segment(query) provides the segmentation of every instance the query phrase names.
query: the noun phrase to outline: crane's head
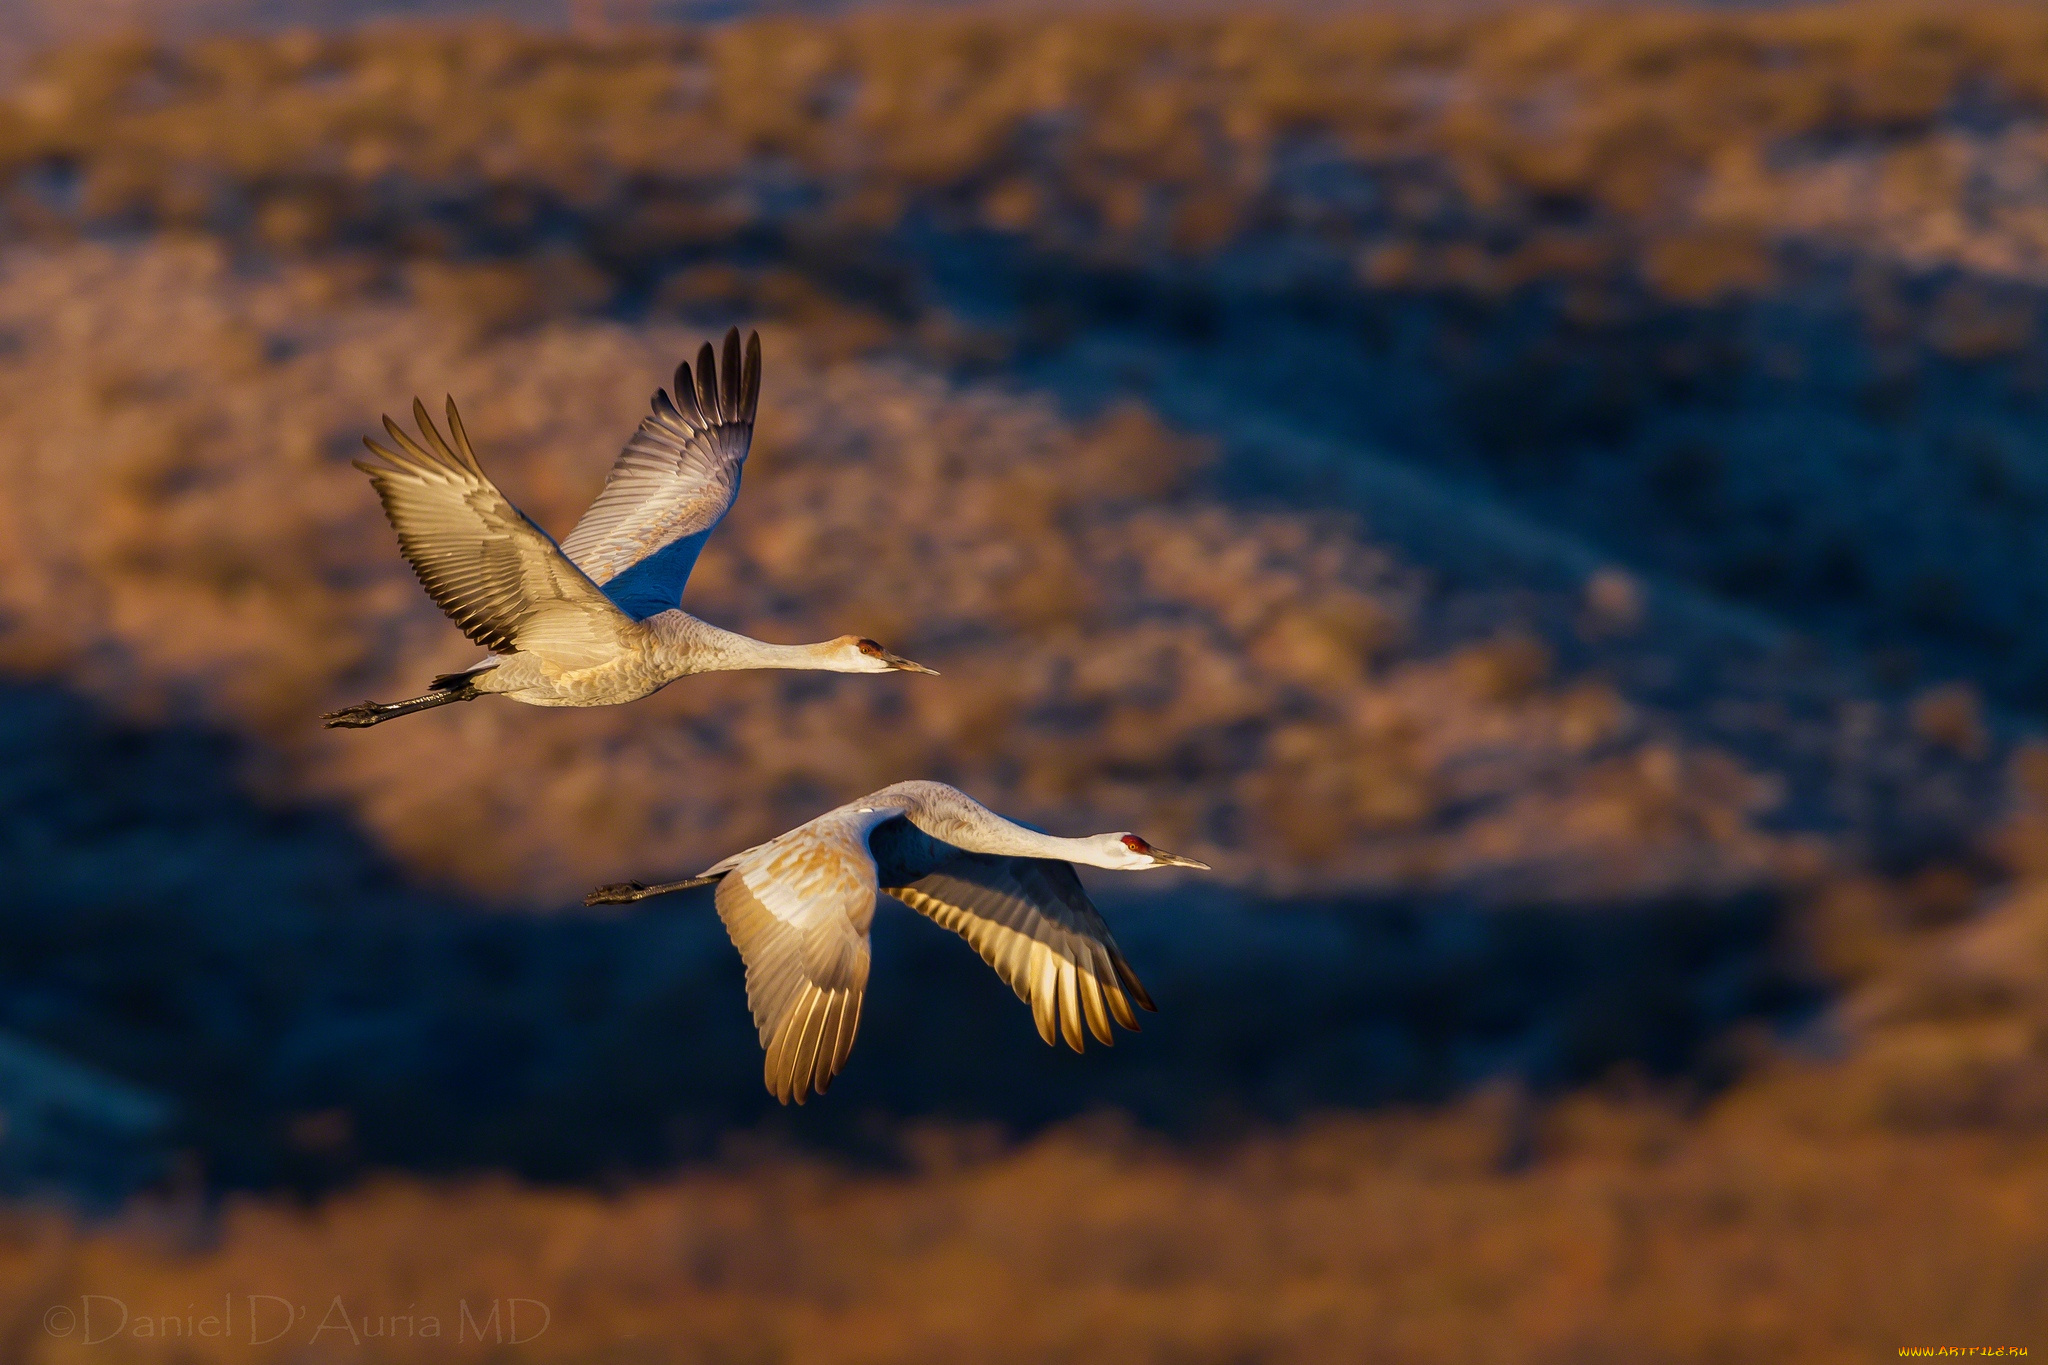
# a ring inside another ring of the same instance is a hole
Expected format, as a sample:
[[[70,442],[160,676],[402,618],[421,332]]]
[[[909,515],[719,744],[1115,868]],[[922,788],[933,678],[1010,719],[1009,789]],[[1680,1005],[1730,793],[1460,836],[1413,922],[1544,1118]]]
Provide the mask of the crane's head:
[[[937,671],[891,653],[871,639],[846,634],[830,643],[830,659],[835,671],[866,673],[901,671],[936,675]]]
[[[1102,846],[1100,866],[1123,870],[1144,870],[1167,867],[1182,867],[1203,870],[1211,870],[1205,862],[1160,850],[1136,834],[1126,832],[1096,836]]]

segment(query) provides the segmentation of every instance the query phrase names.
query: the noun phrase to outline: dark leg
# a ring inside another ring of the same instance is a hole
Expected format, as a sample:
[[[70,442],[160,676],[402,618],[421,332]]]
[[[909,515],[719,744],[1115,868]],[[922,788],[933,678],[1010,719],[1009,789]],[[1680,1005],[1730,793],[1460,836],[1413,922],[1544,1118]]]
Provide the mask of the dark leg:
[[[397,717],[453,703],[474,699],[485,694],[473,685],[466,685],[439,690],[418,697],[391,703],[369,701],[321,716],[325,728],[366,728]]]
[[[584,904],[589,905],[635,902],[646,898],[716,883],[722,874],[703,876],[650,886],[634,881],[604,885],[585,895]]]

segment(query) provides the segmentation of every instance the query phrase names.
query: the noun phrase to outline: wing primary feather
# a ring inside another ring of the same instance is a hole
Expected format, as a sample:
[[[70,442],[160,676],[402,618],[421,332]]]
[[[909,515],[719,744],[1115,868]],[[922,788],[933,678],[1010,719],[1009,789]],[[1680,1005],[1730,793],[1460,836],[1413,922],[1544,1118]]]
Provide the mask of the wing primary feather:
[[[835,1071],[833,1063],[847,999],[846,992],[833,991],[819,1034],[812,1072],[812,1082],[815,1093],[822,1095],[828,1089]]]
[[[446,400],[446,417],[458,456],[472,473],[480,478],[486,477],[477,458],[452,395],[447,395]]]
[[[1104,984],[1105,998],[1113,1016],[1123,1027],[1134,1032],[1141,1031],[1141,1027],[1127,995],[1118,985],[1111,981]]]
[[[768,1052],[769,1088],[782,1103],[791,1103],[794,1073],[793,1054],[800,1040],[803,1023],[807,1017],[807,1007],[815,994],[804,988],[783,1015]]]
[[[746,348],[742,389],[740,419],[749,424],[753,423],[757,414],[761,382],[762,359],[759,332],[750,332]]]
[[[653,412],[665,422],[680,426],[684,424],[685,420],[666,389],[656,389],[650,400],[650,406]],[[679,391],[687,393],[679,384]],[[616,469],[612,474],[616,476]]]
[[[1099,956],[1092,952],[1089,969],[1081,972],[1078,983],[1080,1000],[1090,1032],[1105,1046],[1113,1046],[1113,1038],[1109,1019],[1099,985],[1097,967]]]
[[[781,1104],[788,1104],[793,1101],[787,1068],[784,1062],[786,1048],[780,1046],[770,1051],[764,1063],[764,1078],[767,1089]],[[778,1037],[778,1044],[783,1041]],[[802,1103],[801,1099],[793,1102]]]
[[[835,990],[826,993],[825,1003],[820,1008],[816,1031],[808,1041],[806,1053],[807,1070],[814,1093],[823,1094],[829,1079],[830,1045],[836,1041],[838,1017],[843,997],[841,992]]]
[[[848,1009],[843,1012],[840,1033],[835,1046],[833,1068],[835,1073],[844,1068],[849,1057],[857,1032],[860,1017],[864,1003],[864,992],[855,994]]]
[[[825,1057],[828,1040],[836,1031],[837,992],[827,992],[818,1012],[817,1026],[807,1046],[803,1064],[803,1077],[814,1095],[823,1095],[828,1083],[820,1076],[821,1064]]]
[[[1033,975],[1031,954],[1034,942],[1023,934],[1002,928],[991,931],[1000,934],[999,940],[1001,959],[997,965],[999,973],[1010,982],[1021,1000],[1029,1004]]]
[[[1076,968],[1071,956],[1062,952],[1059,970],[1059,1020],[1062,1034],[1069,1047],[1076,1052],[1084,1051]]]
[[[805,1035],[813,1028],[815,1019],[823,1003],[823,993],[812,987],[804,993],[802,1008],[795,1012],[790,1023],[790,1041],[783,1058],[786,1076],[786,1084],[795,1102],[802,1103],[808,1092],[808,1068],[804,1063]]]
[[[413,405],[414,418],[422,437],[446,463],[460,466],[461,462],[433,422],[422,400],[416,396]]]
[[[1121,984],[1141,1008],[1149,1012],[1158,1012],[1157,1007],[1136,976],[1129,963],[1113,945],[1106,945],[1112,965]]]
[[[784,1034],[778,1031],[768,1043],[764,1051],[764,1083],[769,1091],[779,1102],[788,1103],[786,1089],[782,1083],[783,1071],[781,1060],[785,1041]]]
[[[814,987],[809,991],[809,1003],[795,1047],[786,1060],[791,1070],[791,1080],[798,1103],[802,1103],[809,1090],[819,1038],[829,1003],[829,993]]]
[[[795,1088],[797,1069],[794,1061],[801,1042],[803,1028],[809,1019],[810,1008],[815,1002],[815,992],[806,989],[797,999],[786,1016],[777,1037],[773,1057],[776,1074],[770,1087],[782,1103],[803,1103]]]
[[[678,365],[674,380],[674,402],[685,425],[694,428],[706,425],[700,405],[690,363],[686,360]]]
[[[779,1059],[786,1043],[784,1024],[788,1012],[781,1021],[772,1019],[765,1025],[759,1026],[764,1050],[764,1061],[771,1091],[775,1091],[775,1079],[780,1073]],[[750,973],[749,980],[750,994],[753,983]]]
[[[707,424],[714,424],[722,419],[718,407],[714,353],[709,341],[701,345],[697,363],[695,394],[699,408]]]
[[[1142,1031],[1128,997],[1122,989],[1110,961],[1108,952],[1098,944],[1095,949],[1098,965],[1096,980],[1108,1010],[1117,1023],[1132,1031]]]
[[[383,426],[392,439],[416,463],[416,472],[430,470],[434,462],[429,454],[418,444],[387,414],[382,417]],[[401,460],[399,464],[404,468],[408,462]]]
[[[1033,941],[1030,955],[1031,991],[1030,1001],[1036,1025],[1044,1043],[1056,1045],[1057,1011],[1057,986],[1058,964],[1057,956],[1043,941]]]
[[[723,343],[720,398],[722,420],[729,422],[738,420],[740,413],[741,383],[741,341],[737,326],[729,328]]]
[[[820,1095],[825,1093],[831,1081],[830,1063],[836,1043],[843,998],[842,992],[830,991],[822,1010],[815,1046],[811,1051],[809,1073],[813,1092]]]
[[[405,464],[396,453],[378,443],[371,436],[363,436],[363,444],[386,464],[374,464],[360,459],[352,460],[353,466],[374,477],[392,472],[390,464],[404,469]]]

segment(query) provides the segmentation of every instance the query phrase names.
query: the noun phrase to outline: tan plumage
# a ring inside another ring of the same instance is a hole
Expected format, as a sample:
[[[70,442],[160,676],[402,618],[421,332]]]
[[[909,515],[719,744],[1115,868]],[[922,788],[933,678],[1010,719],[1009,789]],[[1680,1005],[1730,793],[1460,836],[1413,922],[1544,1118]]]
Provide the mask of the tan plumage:
[[[417,438],[386,416],[387,444],[365,439],[374,459],[356,462],[370,477],[406,557],[433,601],[491,656],[463,670],[436,677],[428,693],[398,702],[367,701],[323,716],[329,727],[363,728],[414,712],[494,694],[536,706],[598,706],[634,702],[691,673],[754,668],[784,668],[842,672],[932,671],[855,634],[806,645],[770,644],[717,628],[679,609],[680,598],[700,551],[736,499],[758,407],[762,359],[757,335],[744,345],[735,328],[726,334],[722,369],[709,344],[676,371],[676,398],[661,390],[607,477],[606,486],[567,540],[559,544],[508,500],[482,470],[451,397],[446,439],[416,399]]]
[[[885,892],[965,938],[1030,1007],[1041,1038],[1082,1052],[1088,1033],[1107,1046],[1113,1039],[1111,1020],[1137,1030],[1135,1009],[1156,1009],[1081,885],[1072,862],[1129,870],[1205,864],[1164,852],[1127,833],[1061,840],[1006,821],[944,783],[904,782],[864,797],[719,863],[698,877],[664,885],[619,884],[592,891],[587,903],[622,902],[716,882],[715,907],[745,963],[748,999],[765,1052],[764,1077],[768,1089],[786,1104],[825,1090],[846,1063],[858,1025],[869,969],[869,933],[878,894]]]
[[[481,470],[451,397],[445,410],[454,444],[443,438],[419,400],[413,406],[422,439],[415,440],[387,416],[383,424],[396,449],[364,440],[381,462],[355,461],[370,477],[410,563],[429,595],[472,641],[495,652],[544,652],[572,667],[600,662],[619,649],[632,623],[583,571],[570,562],[550,536],[511,504]]]
[[[802,1103],[810,1090],[822,1093],[844,1065],[856,1031],[869,970],[869,935],[876,895],[873,861],[854,846],[866,829],[850,824],[816,830],[816,838],[783,838],[741,857],[720,879],[714,903],[745,964],[748,1000],[766,1054],[764,1075],[768,1088],[780,1101]]]

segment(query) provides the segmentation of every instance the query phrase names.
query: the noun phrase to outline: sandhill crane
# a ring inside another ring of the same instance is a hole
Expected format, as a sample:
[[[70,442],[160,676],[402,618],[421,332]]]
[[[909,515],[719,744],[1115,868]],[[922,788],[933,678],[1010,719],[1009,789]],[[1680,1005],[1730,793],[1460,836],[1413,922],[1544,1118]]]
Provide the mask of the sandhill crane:
[[[505,498],[480,467],[451,397],[446,412],[452,445],[415,399],[418,440],[384,417],[394,449],[364,438],[379,460],[355,462],[370,476],[407,559],[431,597],[490,657],[463,671],[436,677],[425,695],[390,703],[367,702],[323,716],[326,726],[359,728],[441,705],[495,693],[536,706],[595,706],[637,701],[684,675],[719,670],[786,668],[858,673],[935,672],[853,634],[816,644],[774,645],[715,627],[678,609],[680,596],[702,546],[736,499],[760,396],[759,334],[749,335],[743,362],[737,328],[724,337],[722,372],[708,343],[701,348],[694,377],[687,361],[676,369],[674,401],[664,389],[615,463],[598,498],[560,545]]]
[[[810,1089],[822,1094],[845,1064],[857,1029],[869,967],[869,931],[879,890],[963,936],[1032,1009],[1038,1032],[1049,1045],[1060,1035],[1076,1051],[1083,1050],[1083,1024],[1105,1046],[1111,1043],[1110,1019],[1137,1030],[1131,999],[1147,1010],[1156,1009],[1080,884],[1072,864],[1127,870],[1209,865],[1157,849],[1130,832],[1059,839],[1006,820],[948,784],[906,780],[849,803],[762,844],[726,858],[695,878],[651,886],[630,882],[601,887],[587,895],[585,904],[620,903],[715,883],[715,907],[745,962],[749,1004],[765,1051],[765,1085],[779,1101],[803,1103]]]

